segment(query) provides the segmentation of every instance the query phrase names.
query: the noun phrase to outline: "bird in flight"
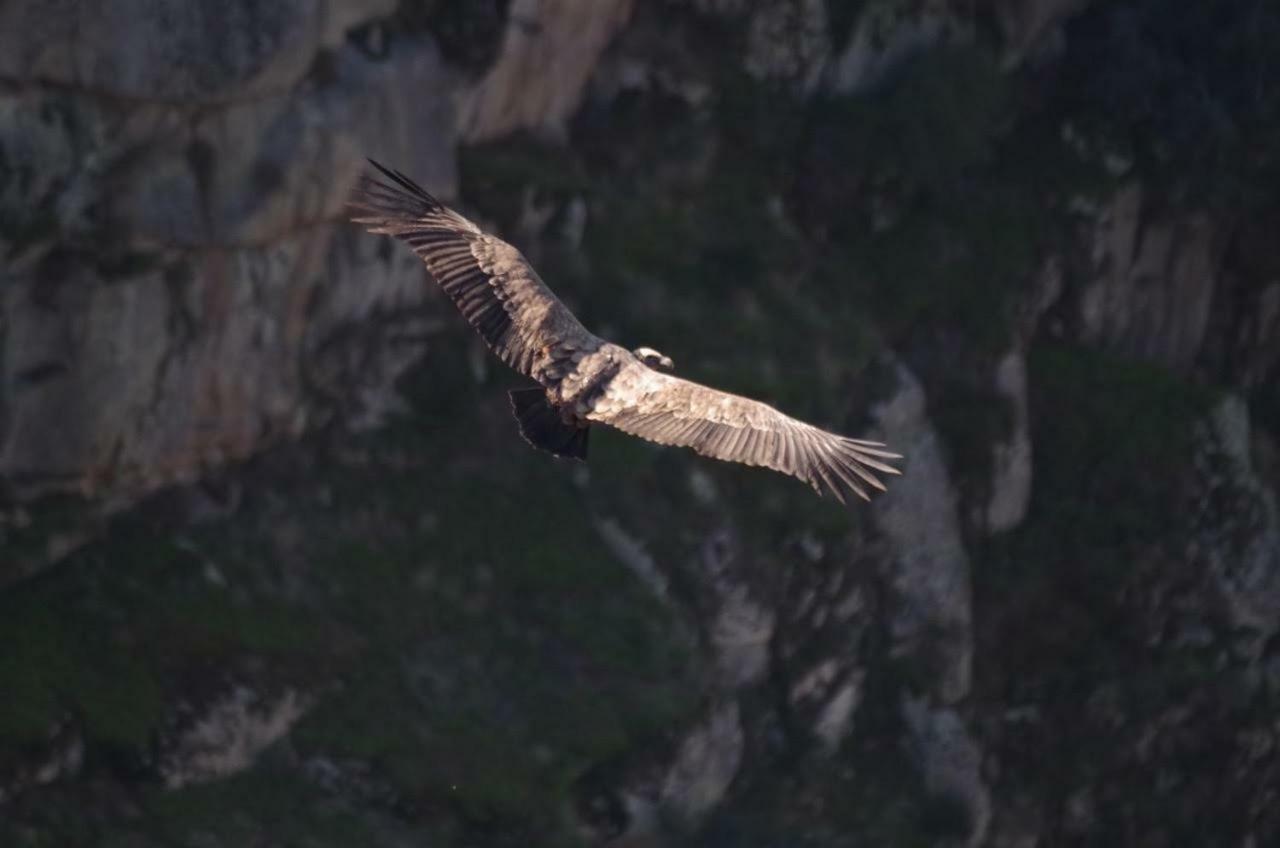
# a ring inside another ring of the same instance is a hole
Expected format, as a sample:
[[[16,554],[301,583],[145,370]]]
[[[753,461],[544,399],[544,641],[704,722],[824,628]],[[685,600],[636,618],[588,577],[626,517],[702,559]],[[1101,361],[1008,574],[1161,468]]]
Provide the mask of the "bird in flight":
[[[829,491],[843,504],[848,491],[868,500],[870,489],[885,490],[873,472],[900,473],[884,461],[901,458],[877,442],[846,438],[784,415],[770,405],[673,376],[673,360],[646,346],[629,350],[591,334],[550,290],[518,250],[440,202],[406,176],[370,161],[385,179],[363,174],[350,205],[355,221],[373,233],[390,235],[409,244],[473,329],[505,364],[536,381],[538,386],[509,392],[520,432],[530,444],[558,456],[586,460],[590,428],[600,423],[662,445],[691,447],[700,454],[722,460],[769,468],[806,481],[820,494]]]

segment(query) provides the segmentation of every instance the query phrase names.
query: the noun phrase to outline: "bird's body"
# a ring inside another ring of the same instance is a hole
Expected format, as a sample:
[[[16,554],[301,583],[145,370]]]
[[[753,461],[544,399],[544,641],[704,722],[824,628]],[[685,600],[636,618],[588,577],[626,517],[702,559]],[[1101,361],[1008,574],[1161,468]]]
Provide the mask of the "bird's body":
[[[713,458],[770,468],[804,480],[820,493],[826,488],[843,502],[846,488],[866,499],[869,488],[884,489],[872,472],[899,473],[882,460],[899,458],[877,442],[848,439],[789,417],[766,404],[673,376],[671,359],[648,347],[630,350],[592,335],[551,292],[517,249],[445,206],[405,176],[373,163],[390,183],[364,176],[352,204],[357,221],[373,232],[393,235],[411,246],[466,319],[502,361],[536,381],[539,387],[512,391],[511,401],[522,435],[535,446],[560,456],[586,459],[589,429],[600,423],[660,444],[686,446]]]

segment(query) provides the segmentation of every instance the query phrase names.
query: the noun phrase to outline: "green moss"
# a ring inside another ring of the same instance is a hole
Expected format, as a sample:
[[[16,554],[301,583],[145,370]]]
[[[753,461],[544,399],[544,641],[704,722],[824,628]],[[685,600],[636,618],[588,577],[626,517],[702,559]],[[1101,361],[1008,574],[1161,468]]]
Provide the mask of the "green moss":
[[[314,646],[322,628],[303,612],[275,601],[240,602],[212,589],[208,592],[174,599],[163,616],[158,616],[153,626],[169,631],[176,645],[188,653],[215,656],[229,653],[246,652],[277,658],[305,654]]]
[[[687,844],[701,848],[771,848],[778,845],[820,846],[845,844],[851,834],[856,834],[860,844],[925,848],[964,834],[968,823],[952,809],[943,812],[943,802],[926,799],[918,773],[903,751],[867,739],[851,743],[834,756],[795,768],[780,764],[758,771],[753,782],[716,812],[700,834]]]
[[[412,835],[438,845],[427,833],[412,834],[410,828],[394,828],[374,811],[358,811],[295,774],[263,765],[242,774],[212,783],[187,787],[175,792],[153,791],[140,798],[146,816],[141,830],[165,844],[192,844],[194,839],[224,845],[256,844],[268,833],[272,844],[305,846],[309,848],[338,848],[342,846],[387,844],[388,831],[401,830],[400,837]]]
[[[1190,385],[1160,367],[1071,346],[1044,346],[1034,350],[1029,362],[1032,440],[1036,450],[1036,482],[1027,518],[1020,527],[981,552],[984,563],[975,591],[980,615],[988,615],[985,632],[1012,629],[1028,638],[999,637],[1006,674],[1053,679],[1048,685],[1070,692],[1083,681],[1116,674],[1131,678],[1126,666],[1135,656],[1151,662],[1141,617],[1121,604],[1124,588],[1152,578],[1147,572],[1168,557],[1180,557],[1194,446],[1193,428],[1213,402],[1212,392]]]
[[[1193,453],[1193,427],[1212,402],[1212,393],[1189,385],[1161,368],[1067,345],[1034,349],[1029,364],[1032,439],[1036,452],[1036,479],[1028,514],[1022,525],[978,553],[983,565],[974,589],[986,636],[1000,641],[1005,675],[1052,679],[1044,685],[1070,692],[1084,680],[1116,674],[1131,678],[1131,672],[1123,670],[1133,654],[1150,660],[1140,617],[1119,603],[1125,588],[1151,578],[1145,574],[1165,557],[1181,555],[1180,546]]]
[[[1050,215],[1043,202],[1030,188],[987,183],[960,196],[918,199],[908,205],[891,225],[882,231],[849,233],[840,247],[828,255],[820,273],[833,286],[842,280],[862,305],[877,317],[890,335],[900,335],[922,325],[948,324],[964,327],[968,337],[982,349],[995,351],[1008,344],[1013,319],[1011,296],[1030,285],[1050,230]]]
[[[1010,83],[988,51],[976,46],[933,52],[908,65],[880,91],[862,97],[832,99],[814,104],[806,191],[812,215],[830,230],[832,241],[817,269],[827,289],[846,288],[859,307],[870,312],[891,339],[928,326],[958,326],[981,350],[996,351],[1009,344],[1015,298],[1032,284],[1041,257],[1066,239],[1069,204],[1077,195],[1092,196],[1110,184],[1098,163],[1085,163],[1062,140],[1057,127],[1030,120],[1016,124],[1008,120]]]
[[[0,741],[20,748],[45,742],[52,727],[68,714],[81,716],[90,739],[108,746],[137,749],[145,745],[160,716],[163,701],[153,673],[132,652],[117,653],[122,646],[100,632],[86,631],[58,616],[58,596],[19,591],[7,594],[0,608],[0,644],[7,646],[0,658],[0,683],[6,693],[6,706],[0,721]]]
[[[82,846],[119,845],[105,840],[85,814],[83,797],[76,797],[55,786],[38,797],[27,794],[7,801],[5,815],[0,818],[0,844],[22,848],[59,848],[70,845]],[[127,848],[140,848],[148,843],[135,841]]]
[[[942,384],[936,392],[930,395],[931,419],[945,442],[950,456],[952,470],[962,486],[976,479],[984,482],[990,474],[993,445],[1007,442],[1013,432],[1014,420],[1012,401],[1006,396],[992,390],[975,388],[971,383],[956,379]]]
[[[1221,656],[1225,629],[1200,649],[1170,635],[1198,625],[1213,629],[1219,624],[1211,607],[1201,608],[1193,597],[1204,579],[1202,562],[1186,548],[1194,529],[1187,525],[1195,489],[1196,426],[1216,402],[1215,393],[1157,366],[1068,345],[1042,345],[1033,350],[1029,362],[1031,425],[1036,477],[1030,510],[1022,526],[974,553],[975,653],[991,660],[975,666],[975,702],[986,712],[1014,705],[1034,710],[1035,720],[1023,723],[998,753],[1022,793],[1055,800],[1104,778],[1137,729],[1151,726],[1174,705],[1187,705],[1205,720],[1197,738],[1162,734],[1163,756],[1175,762],[1188,755],[1211,773],[1227,772],[1231,747],[1220,743],[1217,728],[1245,726],[1263,703],[1246,696]],[[1116,798],[1137,799],[1133,804],[1099,803],[1099,838],[1111,842],[1136,821],[1168,821],[1175,832],[1200,835],[1199,822],[1168,811],[1165,798],[1144,794],[1143,774],[1116,777]]]
[[[21,747],[44,742],[52,725],[68,715],[80,718],[91,740],[108,746],[137,749],[146,744],[160,716],[162,700],[155,674],[132,647],[128,634],[105,618],[89,621],[78,617],[83,600],[56,574],[8,591],[0,600],[0,644],[7,646],[0,658],[0,685],[6,693],[8,702],[0,726],[0,739]]]
[[[543,202],[552,196],[561,196],[584,191],[588,185],[583,168],[571,151],[525,135],[516,135],[500,141],[460,148],[459,161],[462,196],[507,226],[519,220],[527,190],[536,191],[535,197]]]
[[[957,47],[928,52],[906,65],[878,91],[859,97],[834,97],[817,105],[816,124],[839,145],[842,156],[857,173],[881,183],[899,179],[910,193],[919,190],[942,192],[950,190],[958,178],[988,163],[997,139],[997,125],[1008,101],[1007,80],[991,52],[979,47]],[[850,175],[836,175],[842,184]]]
[[[1115,538],[1152,539],[1167,535],[1183,501],[1194,443],[1193,426],[1211,405],[1213,394],[1160,367],[1109,354],[1064,346],[1040,346],[1029,359],[1033,438],[1037,448],[1037,489],[1032,516],[1051,520],[1056,527],[1070,526],[1077,546]]]
[[[50,545],[53,540],[71,536],[83,530],[93,519],[93,512],[90,504],[82,498],[68,495],[53,495],[24,506],[27,518],[22,527],[11,523],[0,528],[0,547],[6,554],[4,563],[0,565],[0,586],[23,576],[44,564],[49,557]]]
[[[566,467],[528,450],[513,436],[498,386],[443,415],[434,392],[406,383],[420,407],[382,433],[345,439],[344,452],[361,460],[333,459],[296,479],[273,480],[265,503],[222,525],[176,532],[141,518],[114,523],[106,540],[89,546],[44,578],[22,584],[0,599],[0,638],[14,647],[0,655],[0,683],[11,703],[0,726],[4,746],[39,744],[61,710],[81,719],[90,748],[144,752],[168,705],[192,683],[193,668],[230,668],[319,694],[318,702],[291,735],[302,754],[361,760],[400,798],[446,812],[502,844],[518,834],[538,834],[543,845],[567,838],[561,818],[575,780],[592,765],[664,734],[697,706],[688,645],[671,625],[670,614],[601,544]],[[263,829],[299,844],[337,844],[312,835],[310,818],[274,829],[247,796],[269,788],[237,778],[223,788],[197,788],[149,800],[159,839],[181,841],[195,831],[244,840]],[[455,446],[489,438],[490,422],[502,422],[483,463]],[[298,527],[297,549],[283,558],[276,539]],[[445,391],[476,395],[468,379]],[[235,812],[213,822],[218,807]]]
[[[116,522],[105,542],[90,546],[53,571],[8,590],[0,599],[0,643],[7,646],[0,658],[0,684],[10,704],[0,715],[0,737],[19,747],[43,741],[51,723],[67,714],[79,720],[90,744],[140,752],[146,749],[163,716],[165,702],[179,681],[175,676],[188,663],[215,661],[246,653],[276,658],[281,664],[312,649],[315,628],[278,602],[263,598],[244,600],[207,581],[198,557],[171,537],[140,524]]]
[[[5,647],[0,653],[0,680],[4,682],[5,707],[0,713],[0,739],[10,745],[42,741],[59,712],[59,692],[54,683],[63,679],[68,673],[69,655],[65,644],[66,634],[59,625],[51,610],[10,608],[0,609],[5,614],[0,622],[0,643]]]
[[[327,693],[293,733],[294,744],[305,753],[366,761],[411,803],[441,807],[496,833],[539,833],[550,843],[561,833],[559,816],[574,780],[590,765],[668,727],[693,708],[697,693],[689,690],[688,647],[671,636],[667,611],[602,547],[563,465],[529,452],[503,426],[481,464],[452,446],[489,437],[484,420],[507,422],[499,388],[492,397],[439,416],[427,391],[416,416],[347,446],[368,460],[329,470],[327,514],[349,526],[328,528],[318,516],[295,515],[312,528],[306,576],[309,602],[329,623],[311,647],[342,686]],[[376,536],[352,531],[367,522],[380,529]]]
[[[303,747],[369,759],[384,766],[406,794],[456,806],[466,818],[489,821],[522,820],[546,832],[555,831],[555,816],[572,781],[586,766],[667,725],[692,706],[681,686],[685,649],[673,642],[660,625],[666,614],[604,549],[583,517],[577,495],[565,479],[554,480],[554,465],[523,463],[532,478],[476,469],[436,493],[417,489],[414,510],[429,510],[447,531],[431,538],[430,566],[423,563],[419,541],[340,555],[325,568],[339,580],[345,568],[344,605],[353,625],[376,640],[343,694],[329,700],[298,729]],[[413,574],[425,566],[431,571],[430,588],[412,590]],[[411,659],[402,653],[412,638]]]

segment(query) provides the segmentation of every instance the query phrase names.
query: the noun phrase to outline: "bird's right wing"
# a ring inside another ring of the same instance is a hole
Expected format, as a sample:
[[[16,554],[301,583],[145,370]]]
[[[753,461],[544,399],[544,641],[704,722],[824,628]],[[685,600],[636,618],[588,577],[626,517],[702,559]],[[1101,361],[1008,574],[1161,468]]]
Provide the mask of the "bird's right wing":
[[[769,405],[655,371],[637,360],[623,367],[593,402],[586,418],[660,444],[691,447],[698,453],[718,459],[771,468],[809,483],[820,495],[826,488],[843,503],[846,489],[867,500],[869,489],[884,490],[873,471],[896,475],[900,472],[882,460],[901,458],[879,443],[847,438],[818,428],[788,416]]]
[[[504,363],[545,384],[554,378],[556,363],[568,361],[575,352],[593,352],[603,342],[589,332],[548,288],[518,250],[506,242],[482,231],[473,222],[440,202],[403,174],[372,162],[388,182],[363,174],[350,204],[355,220],[373,233],[388,234],[406,242],[424,262],[430,272],[470,324]]]

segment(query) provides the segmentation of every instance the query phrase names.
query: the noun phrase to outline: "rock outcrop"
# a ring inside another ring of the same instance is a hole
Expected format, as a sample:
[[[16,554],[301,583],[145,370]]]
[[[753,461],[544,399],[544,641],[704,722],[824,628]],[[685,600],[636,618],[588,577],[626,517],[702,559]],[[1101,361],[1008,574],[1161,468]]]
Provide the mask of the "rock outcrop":
[[[1081,295],[1082,337],[1092,343],[1116,347],[1131,355],[1148,358],[1173,368],[1188,368],[1200,353],[1208,324],[1219,264],[1212,221],[1204,213],[1176,211],[1157,216],[1144,209],[1144,191],[1140,185],[1129,185],[1119,190],[1110,205],[1099,215],[1094,262],[1098,274]]]
[[[25,59],[5,93],[0,141],[8,176],[0,185],[1,219],[17,222],[0,240],[13,259],[5,268],[0,474],[19,499],[57,492],[81,492],[115,508],[170,483],[196,480],[203,469],[248,456],[323,419],[330,400],[315,391],[353,392],[310,371],[345,331],[392,313],[403,337],[418,332],[403,316],[423,299],[422,270],[404,256],[386,257],[338,223],[345,197],[366,154],[404,163],[439,192],[452,193],[454,120],[447,70],[430,43],[401,41],[376,57],[324,30],[351,19],[326,17],[307,3],[259,18],[229,16],[221,29],[199,30],[200,18],[140,16],[134,27],[117,37],[88,19],[51,39],[46,52]],[[143,46],[191,52],[174,32],[203,32],[210,58],[166,61]],[[210,67],[224,76],[147,78],[170,66],[188,70]],[[368,379],[381,374],[384,393],[403,365],[367,368]],[[102,84],[126,88],[103,91],[78,77],[92,69]],[[10,3],[4,14],[35,16],[35,7]],[[385,4],[371,4],[366,13],[385,13]],[[4,52],[19,59],[30,46]]]
[[[460,128],[463,139],[474,142],[496,138],[521,129],[555,137],[563,137],[601,54],[628,21],[634,0],[603,0],[586,4],[572,0],[513,0],[507,13],[507,22],[498,57],[482,79],[466,93],[461,105]]]

